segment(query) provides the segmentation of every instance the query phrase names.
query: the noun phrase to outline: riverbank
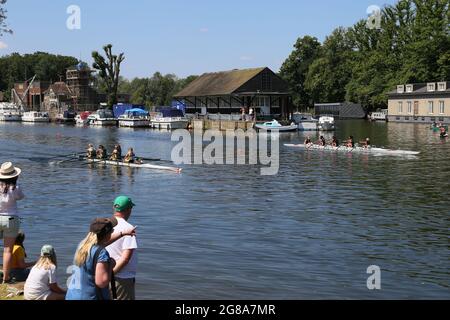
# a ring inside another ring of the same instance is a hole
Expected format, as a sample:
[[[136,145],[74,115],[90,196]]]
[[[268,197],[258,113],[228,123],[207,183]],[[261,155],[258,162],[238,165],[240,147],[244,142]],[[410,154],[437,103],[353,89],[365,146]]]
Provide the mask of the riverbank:
[[[23,291],[24,293],[24,286],[25,282],[20,282],[20,283],[4,285],[0,283],[0,300],[24,300]]]

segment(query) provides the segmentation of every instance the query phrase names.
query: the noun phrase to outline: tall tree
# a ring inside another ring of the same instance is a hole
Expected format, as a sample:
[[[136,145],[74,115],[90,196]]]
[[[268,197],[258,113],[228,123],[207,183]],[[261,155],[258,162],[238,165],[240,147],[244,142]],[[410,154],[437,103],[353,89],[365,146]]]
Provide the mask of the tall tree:
[[[106,86],[107,92],[107,101],[108,107],[112,109],[113,105],[117,103],[117,96],[119,84],[120,74],[120,66],[125,58],[124,53],[121,53],[117,56],[112,53],[112,46],[113,45],[109,44],[103,47],[106,55],[106,58],[101,55],[96,51],[92,52],[92,56],[94,60],[93,67],[99,71],[99,76],[103,79]]]
[[[10,29],[9,30],[5,21],[7,17],[6,16],[7,11],[6,10],[4,7],[5,3],[6,5],[7,0],[0,0],[0,36],[4,33],[12,33],[12,32]]]
[[[311,64],[320,56],[321,44],[315,37],[306,36],[302,38],[299,38],[294,46],[294,50],[282,66],[280,72],[281,77],[285,79],[290,86],[294,104],[304,108],[310,107],[313,102],[310,94],[305,87],[305,81]]]

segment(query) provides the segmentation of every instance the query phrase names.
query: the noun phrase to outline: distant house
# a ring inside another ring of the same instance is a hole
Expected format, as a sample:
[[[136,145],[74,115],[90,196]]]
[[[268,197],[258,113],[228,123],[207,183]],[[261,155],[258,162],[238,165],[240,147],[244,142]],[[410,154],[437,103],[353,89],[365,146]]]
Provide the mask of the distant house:
[[[362,104],[357,104],[349,102],[342,102],[340,103],[319,103],[315,104],[315,115],[332,115],[340,119],[364,119],[367,115],[367,113],[361,105]]]
[[[19,105],[23,103],[25,108],[32,111],[41,111],[41,106],[43,102],[44,98],[44,93],[50,87],[50,82],[46,81],[33,81],[30,85],[30,82],[27,81],[23,82],[19,82],[14,84],[14,89],[15,93],[12,94],[11,99],[13,103],[19,104]]]
[[[249,113],[251,107],[258,116],[270,116],[287,118],[292,109],[292,100],[289,92],[287,83],[272,71],[268,67],[261,68],[227,71],[211,73],[205,73],[175,95],[174,99],[182,103],[186,106],[186,113],[191,114],[197,113],[202,114],[212,113],[221,114],[239,114],[242,107]]]
[[[52,84],[44,94],[43,111],[49,112],[50,118],[55,118],[57,114],[72,109],[73,101],[72,97],[73,95],[71,91],[65,82],[57,82]]]
[[[99,99],[97,91],[92,87],[92,75],[93,71],[89,68],[87,64],[82,62],[66,70],[66,83],[72,95],[73,103],[73,110],[78,112],[85,111],[94,111],[98,109],[98,105],[101,101]]]
[[[435,122],[450,123],[450,82],[446,81],[444,82],[438,82],[398,85],[396,89],[388,94],[388,121],[397,122],[431,123]]]

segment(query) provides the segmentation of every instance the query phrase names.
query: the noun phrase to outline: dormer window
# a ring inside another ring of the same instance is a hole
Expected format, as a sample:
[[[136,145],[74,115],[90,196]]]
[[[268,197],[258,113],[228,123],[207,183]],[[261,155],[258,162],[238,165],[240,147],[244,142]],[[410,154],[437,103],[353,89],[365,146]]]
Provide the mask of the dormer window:
[[[439,82],[438,85],[438,91],[443,91],[447,90],[447,83],[445,82]]]
[[[430,92],[434,92],[436,89],[436,84],[434,83],[428,83],[427,86],[427,91]]]
[[[413,91],[413,85],[406,85],[406,92],[408,93],[412,93]]]
[[[401,94],[404,93],[405,89],[405,86],[403,85],[398,85],[397,88],[397,93]]]

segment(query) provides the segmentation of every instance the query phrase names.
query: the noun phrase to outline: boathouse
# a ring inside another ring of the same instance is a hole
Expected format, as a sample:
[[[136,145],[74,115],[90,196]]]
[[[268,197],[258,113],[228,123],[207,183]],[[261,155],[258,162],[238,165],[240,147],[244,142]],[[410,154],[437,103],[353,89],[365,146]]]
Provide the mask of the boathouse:
[[[292,100],[289,92],[287,83],[271,70],[265,66],[261,68],[226,71],[211,73],[205,73],[175,95],[174,99],[184,104],[186,110],[186,114],[207,115],[215,114],[232,115],[240,115],[243,108],[248,115],[252,109],[258,119],[273,118],[277,118],[286,119],[292,111]]]
[[[397,122],[429,123],[438,122],[450,124],[450,81],[438,82],[398,85],[396,89],[388,94],[388,121]]]
[[[314,106],[316,116],[328,115],[332,115],[340,119],[363,119],[367,116],[367,112],[364,109],[361,104],[358,104],[350,102],[343,102],[339,103],[316,103]]]

